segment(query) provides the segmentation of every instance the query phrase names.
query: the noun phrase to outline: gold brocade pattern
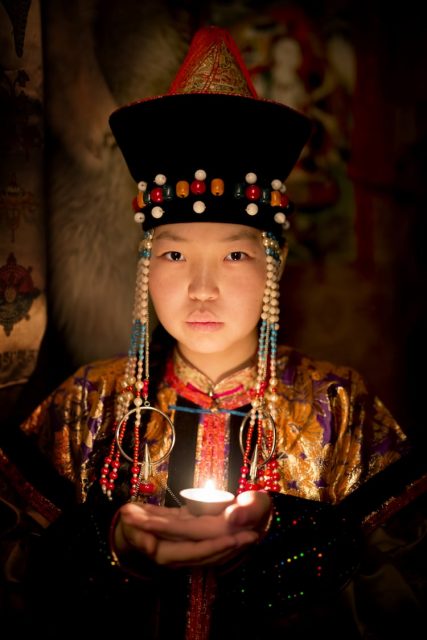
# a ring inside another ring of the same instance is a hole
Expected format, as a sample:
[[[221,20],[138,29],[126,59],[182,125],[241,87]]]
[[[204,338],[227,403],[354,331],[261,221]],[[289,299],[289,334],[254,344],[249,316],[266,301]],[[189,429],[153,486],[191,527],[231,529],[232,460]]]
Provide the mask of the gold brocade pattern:
[[[249,394],[256,384],[256,370],[255,361],[251,360],[248,364],[237,370],[226,375],[215,384],[204,374],[184,359],[178,350],[175,350],[172,366],[167,372],[167,376],[173,376],[175,388],[183,389],[184,387],[195,394],[192,398],[203,407],[210,408],[213,404],[225,409],[246,404],[250,398]]]
[[[381,402],[369,393],[360,375],[351,369],[313,360],[288,347],[280,347],[278,363],[278,385],[277,454],[281,476],[280,489],[284,493],[310,499],[337,503],[368,479],[399,458],[405,435]],[[113,434],[114,410],[120,379],[124,372],[125,359],[118,358],[83,367],[52,394],[22,425],[23,430],[36,437],[43,452],[49,456],[59,472],[74,482],[80,499],[84,500],[100,461],[96,458],[94,447],[97,441],[110,440]],[[168,407],[175,405],[181,395],[203,410],[236,410],[248,404],[255,374],[255,365],[249,364],[227,376],[216,385],[178,355],[169,367],[164,385],[159,392],[157,406],[172,417],[179,429],[180,412],[170,412]],[[162,419],[154,413],[149,425],[149,436],[154,447],[152,456],[160,457],[168,445]],[[195,416],[195,428],[203,424],[204,416],[209,416],[211,426],[215,424],[215,413]],[[167,462],[161,467],[160,485],[166,480],[167,468]],[[218,452],[219,441],[226,443],[227,435],[224,431],[214,448]],[[221,414],[224,424],[228,424],[229,414]],[[210,463],[204,459],[206,470]],[[212,451],[209,456],[218,455]]]
[[[182,82],[179,93],[215,93],[237,95],[252,97],[247,82],[242,73],[241,69],[237,66],[234,58],[223,42],[219,43],[213,43],[206,51],[205,55],[195,56],[192,65],[188,67],[185,78]]]

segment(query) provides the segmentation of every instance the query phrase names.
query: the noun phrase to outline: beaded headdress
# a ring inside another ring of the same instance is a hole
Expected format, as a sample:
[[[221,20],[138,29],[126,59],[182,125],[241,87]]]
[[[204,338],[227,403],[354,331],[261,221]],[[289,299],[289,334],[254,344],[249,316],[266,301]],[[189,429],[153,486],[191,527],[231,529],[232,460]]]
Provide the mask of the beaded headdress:
[[[134,455],[125,457],[132,462],[131,496],[148,495],[154,488],[149,479],[155,461],[151,460],[146,446],[141,458],[139,428],[143,409],[152,409],[148,400],[149,359],[148,342],[148,278],[153,231],[158,225],[197,222],[216,222],[246,225],[262,231],[267,264],[267,277],[263,303],[258,353],[258,377],[253,394],[252,409],[246,425],[247,437],[240,440],[244,462],[239,491],[261,487],[275,489],[274,473],[258,472],[272,459],[271,452],[274,448],[274,404],[277,381],[275,370],[277,336],[279,316],[279,284],[280,254],[279,241],[288,226],[292,205],[287,196],[284,181],[297,161],[310,133],[311,125],[307,117],[283,104],[258,97],[237,46],[227,31],[210,25],[199,30],[194,37],[186,57],[167,94],[140,100],[119,108],[110,115],[110,126],[138,189],[133,202],[135,220],[143,226],[145,233],[140,252],[131,344],[121,400],[118,407],[116,439],[106,460],[100,484],[108,494],[113,489],[128,418],[134,413]],[[170,427],[170,449],[173,445],[174,429],[166,415],[166,427]]]
[[[311,130],[310,120],[302,114],[280,103],[258,97],[237,46],[227,31],[213,26],[200,29],[194,37],[187,55],[167,94],[137,101],[116,110],[110,117],[110,126],[138,188],[134,203],[136,218],[147,229],[172,222],[233,222],[281,234],[292,207],[285,192],[284,181],[297,161]]]

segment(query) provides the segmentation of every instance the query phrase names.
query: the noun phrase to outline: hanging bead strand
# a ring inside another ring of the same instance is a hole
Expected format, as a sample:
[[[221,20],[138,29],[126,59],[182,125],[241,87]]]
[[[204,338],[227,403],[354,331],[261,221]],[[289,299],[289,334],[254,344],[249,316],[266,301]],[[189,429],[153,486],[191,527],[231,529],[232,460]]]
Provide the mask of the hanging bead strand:
[[[269,360],[268,365],[269,369],[268,374],[268,411],[275,424],[277,421],[277,386],[278,382],[277,377],[277,345],[279,325],[279,311],[280,307],[279,302],[279,288],[280,262],[281,258],[279,245],[274,235],[270,233],[265,236],[265,246],[267,257],[267,261],[270,266],[268,277],[268,283],[270,294],[268,322],[270,329]],[[278,491],[279,487],[278,481],[280,477],[277,460],[273,456],[264,467],[263,485],[266,490]],[[270,429],[267,434],[266,439],[267,450],[271,451],[273,436]]]
[[[276,418],[277,386],[276,360],[277,356],[277,338],[279,326],[279,286],[280,248],[277,240],[272,233],[263,232],[262,236],[266,259],[266,282],[263,299],[258,349],[257,378],[253,395],[249,426],[247,431],[239,484],[238,493],[249,490],[256,490],[262,488],[268,490],[278,490],[278,482],[277,461],[273,458],[267,462],[262,473],[254,477],[254,469],[257,469],[257,460],[253,459],[258,456],[267,457],[273,446],[273,438],[269,415],[274,422]],[[267,408],[265,398],[268,386],[269,403]],[[253,447],[254,430],[256,429],[256,441]],[[267,452],[267,456],[262,456],[263,452]]]
[[[136,409],[134,427],[134,446],[133,463],[131,469],[131,499],[136,498],[136,488],[139,471],[138,457],[139,453],[139,430],[141,418],[141,412],[137,410],[142,406],[143,402],[148,402],[148,351],[149,347],[148,280],[153,231],[147,231],[144,236],[140,249],[137,270],[136,286],[132,319],[132,326],[130,343],[124,375],[121,382],[122,389],[118,398],[115,412],[114,433],[120,428],[117,438],[121,445],[125,434],[127,423],[127,416],[133,405]],[[120,452],[117,446],[116,438],[114,438],[108,454],[104,460],[104,465],[101,472],[100,484],[103,491],[111,499],[120,464]]]

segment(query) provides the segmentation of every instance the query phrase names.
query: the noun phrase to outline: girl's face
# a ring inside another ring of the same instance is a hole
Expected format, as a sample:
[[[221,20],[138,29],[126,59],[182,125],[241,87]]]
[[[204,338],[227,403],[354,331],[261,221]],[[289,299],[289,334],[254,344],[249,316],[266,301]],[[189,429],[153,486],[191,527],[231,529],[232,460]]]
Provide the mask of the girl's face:
[[[258,338],[257,324],[260,318],[266,275],[266,259],[260,231],[241,225],[202,222],[164,225],[155,229],[150,264],[149,289],[152,301],[159,320],[168,332],[176,339],[182,355],[212,378],[232,369],[254,355]]]

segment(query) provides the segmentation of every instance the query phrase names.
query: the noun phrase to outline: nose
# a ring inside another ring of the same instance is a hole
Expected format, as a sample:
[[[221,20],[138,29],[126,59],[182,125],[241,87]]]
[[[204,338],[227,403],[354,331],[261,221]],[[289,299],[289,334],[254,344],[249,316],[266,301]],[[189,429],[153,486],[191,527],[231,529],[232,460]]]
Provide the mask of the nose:
[[[199,263],[192,273],[190,279],[188,290],[188,294],[191,300],[205,301],[214,300],[218,297],[219,291],[217,280],[213,271],[208,265]]]

